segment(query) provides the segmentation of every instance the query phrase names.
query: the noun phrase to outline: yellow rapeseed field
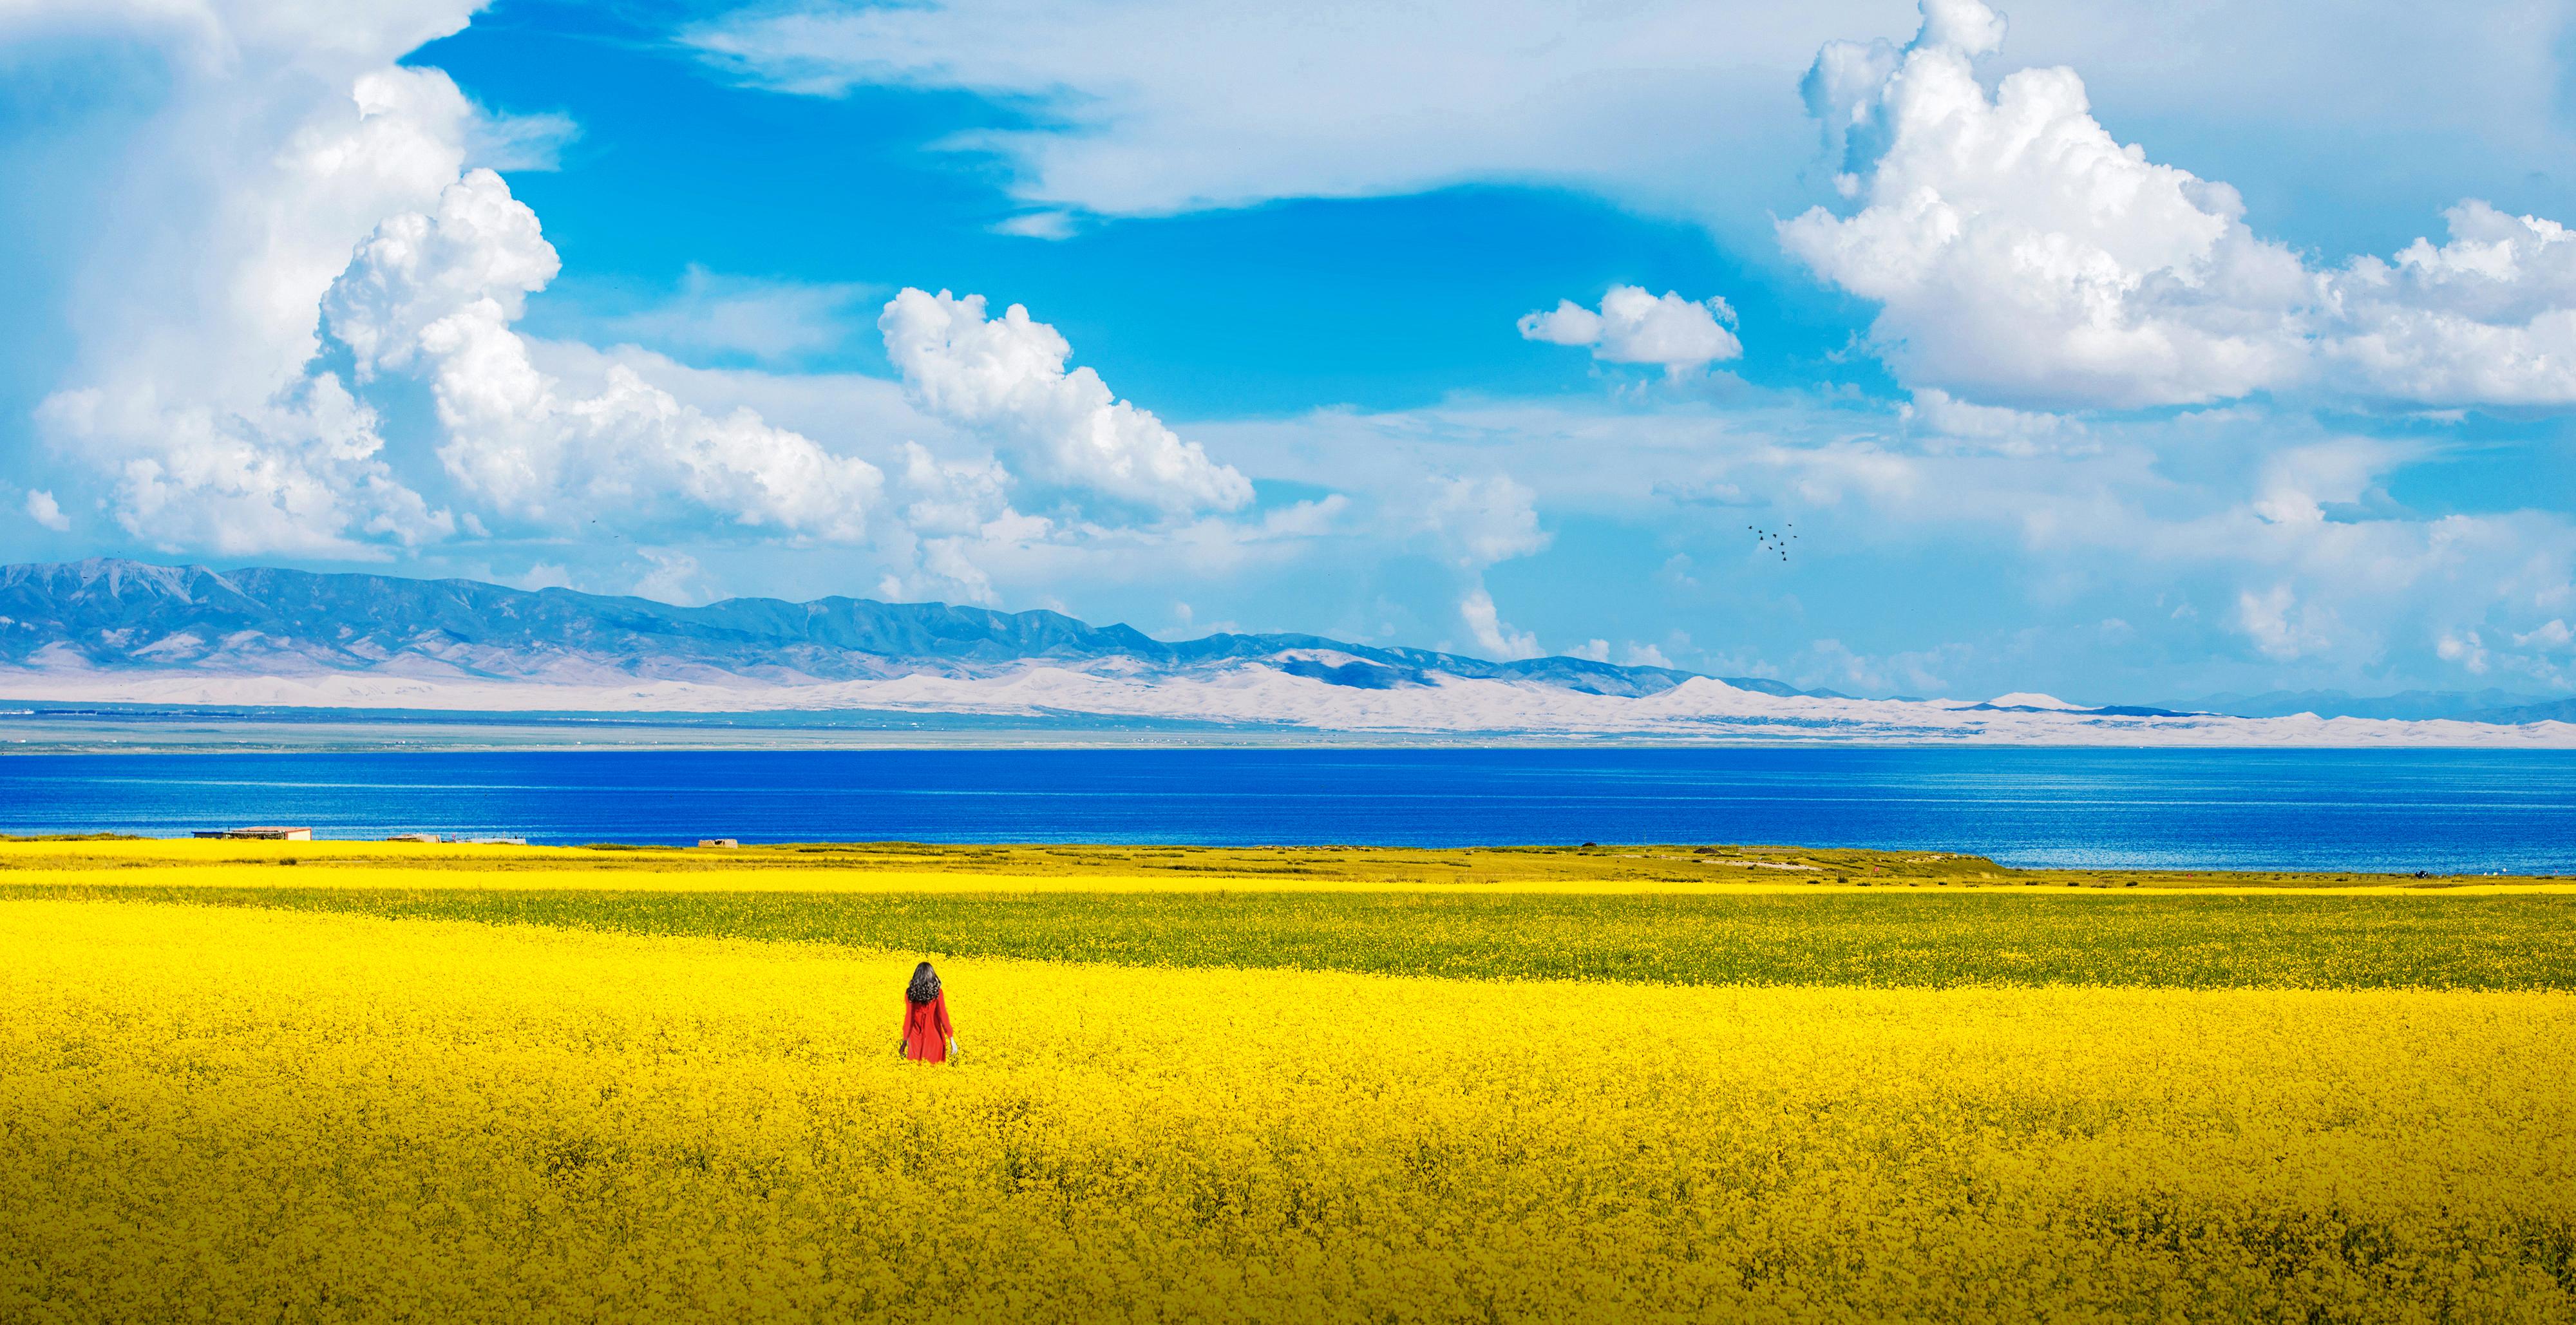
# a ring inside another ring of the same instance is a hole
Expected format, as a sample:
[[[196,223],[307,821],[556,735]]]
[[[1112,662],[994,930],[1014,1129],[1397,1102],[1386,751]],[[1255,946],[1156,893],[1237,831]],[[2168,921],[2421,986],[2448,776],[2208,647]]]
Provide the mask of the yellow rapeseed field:
[[[977,960],[942,963],[966,1058],[941,1069],[893,1057],[896,998],[913,956],[830,947],[250,909],[16,898],[0,910],[0,1320],[651,1319],[791,1315],[919,1320],[2571,1320],[2576,1303],[2576,995],[2554,991],[1737,988],[1412,979],[1320,972],[1167,969]]]

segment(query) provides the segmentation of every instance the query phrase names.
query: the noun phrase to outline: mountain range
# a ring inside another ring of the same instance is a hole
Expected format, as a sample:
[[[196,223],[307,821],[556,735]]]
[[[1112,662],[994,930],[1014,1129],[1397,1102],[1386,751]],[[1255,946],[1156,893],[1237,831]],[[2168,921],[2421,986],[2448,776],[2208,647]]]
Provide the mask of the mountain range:
[[[423,677],[568,683],[739,678],[781,686],[908,676],[989,677],[1036,662],[1169,673],[1208,672],[1253,661],[1336,686],[1369,689],[1425,684],[1433,675],[1535,682],[1580,693],[1632,697],[1668,691],[1696,673],[1559,657],[1500,662],[1417,649],[1376,647],[1299,634],[1217,634],[1181,642],[1161,641],[1125,625],[1094,626],[1055,611],[1000,612],[974,607],[833,597],[807,602],[738,597],[695,607],[554,588],[526,591],[482,582],[256,568],[226,571],[99,558],[67,563],[0,566],[0,667],[109,671],[186,669],[270,675],[360,671]],[[1771,695],[1842,697],[1761,678],[1725,678],[1730,686]]]
[[[2427,694],[2396,697],[2389,712],[2365,712],[2347,695],[2285,711],[2299,695],[2221,696],[2196,706],[2080,706],[2030,693],[1979,701],[1856,698],[1755,677],[1721,677],[1563,657],[1502,661],[1294,634],[1224,634],[1166,642],[1124,625],[1095,626],[1060,613],[831,597],[808,602],[743,597],[692,607],[557,588],[522,590],[480,582],[262,568],[227,570],[96,559],[0,567],[0,698],[16,701],[438,710],[716,713],[853,712],[1040,716],[1073,723],[1149,719],[1334,732],[1430,732],[1749,739],[1963,740],[2103,744],[2576,744],[2569,705],[2507,695],[2483,705]]]

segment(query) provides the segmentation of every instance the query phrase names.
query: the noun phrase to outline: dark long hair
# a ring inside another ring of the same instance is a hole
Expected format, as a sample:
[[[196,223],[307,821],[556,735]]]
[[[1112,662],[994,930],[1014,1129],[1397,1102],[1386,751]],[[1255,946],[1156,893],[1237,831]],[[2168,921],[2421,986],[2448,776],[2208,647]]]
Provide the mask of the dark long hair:
[[[941,982],[931,963],[925,960],[918,964],[906,991],[906,998],[914,1004],[928,1004],[938,999],[941,991]]]

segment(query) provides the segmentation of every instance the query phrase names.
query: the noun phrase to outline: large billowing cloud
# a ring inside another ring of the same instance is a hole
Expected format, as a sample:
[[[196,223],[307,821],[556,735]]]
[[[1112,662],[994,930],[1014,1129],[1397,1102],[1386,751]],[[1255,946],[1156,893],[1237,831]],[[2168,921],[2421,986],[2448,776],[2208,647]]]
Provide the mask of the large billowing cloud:
[[[396,478],[380,455],[384,445],[375,411],[353,398],[336,374],[323,373],[294,381],[264,400],[225,410],[197,400],[165,405],[148,383],[126,382],[61,391],[47,400],[39,416],[63,446],[77,448],[112,479],[111,509],[120,524],[151,546],[167,552],[203,548],[230,555],[277,551],[340,556],[371,556],[376,543],[414,545],[453,533],[456,520]]]
[[[2449,244],[2420,240],[2389,262],[2367,257],[2337,269],[2314,269],[2287,246],[2255,235],[2235,189],[2151,160],[2143,148],[2118,141],[2093,115],[2082,79],[2071,68],[2022,69],[1987,91],[1972,62],[2001,48],[2005,23],[1978,0],[1925,0],[1922,29],[1907,47],[1837,41],[1822,50],[1805,83],[1809,106],[1842,159],[1841,187],[1857,204],[1846,216],[1819,207],[1780,225],[1782,243],[1824,279],[1881,305],[1872,337],[1907,384],[1990,404],[2072,408],[2206,403],[2263,391],[2332,390],[2399,402],[2458,405],[2576,403],[2576,239],[2550,221],[2505,216],[2477,201],[2453,209]]]
[[[2449,242],[2439,246],[2420,238],[2389,261],[2365,256],[2334,276],[2327,289],[2339,331],[2322,345],[2328,380],[2359,385],[2402,400],[2513,405],[2576,404],[2576,233],[2551,220],[2505,213],[2472,199],[2446,212]]]
[[[1032,320],[1024,306],[1013,304],[999,317],[987,318],[984,298],[906,288],[887,304],[879,322],[888,354],[911,392],[928,412],[990,436],[1039,479],[1167,513],[1239,509],[1252,501],[1252,485],[1240,472],[1211,460],[1200,445],[1183,441],[1152,414],[1114,396],[1096,372],[1086,367],[1066,370],[1072,348],[1052,326]]]
[[[451,0],[347,7],[223,2],[196,6],[40,6],[0,16],[0,39],[37,34],[154,48],[170,70],[161,110],[124,139],[117,210],[73,247],[87,254],[70,320],[78,347],[72,370],[37,412],[65,482],[48,490],[53,528],[91,498],[141,543],[160,550],[366,558],[486,531],[485,516],[541,534],[577,528],[682,534],[714,524],[800,539],[852,540],[864,535],[884,482],[878,469],[741,409],[707,412],[610,357],[526,338],[513,326],[559,265],[534,216],[481,161],[531,167],[568,128],[559,116],[512,120],[475,107],[443,72],[393,63],[419,43],[460,29],[477,5]],[[436,404],[435,457],[401,454],[374,398],[378,378],[421,376]]]
[[[492,171],[476,169],[442,190],[434,210],[390,216],[362,245],[327,301],[330,328],[353,349],[362,373],[418,367],[428,372],[447,439],[438,452],[450,474],[492,508],[532,520],[564,525],[577,516],[628,524],[704,511],[741,525],[842,540],[861,537],[882,486],[882,474],[864,460],[832,454],[802,435],[771,426],[747,408],[713,417],[621,365],[609,364],[599,381],[577,386],[537,366],[529,343],[514,330],[527,294],[544,288],[560,265],[535,216]]]
[[[320,300],[360,239],[385,214],[431,203],[460,170],[478,113],[440,72],[382,68],[355,77],[335,96],[307,96],[304,77],[273,72],[249,88],[220,71],[193,74],[176,92],[164,133],[137,146],[136,161],[169,169],[149,176],[125,217],[184,218],[180,228],[144,229],[129,218],[111,222],[87,282],[96,300],[75,321],[82,342],[75,379],[44,402],[38,417],[61,452],[110,478],[110,509],[129,530],[161,547],[351,553],[374,541],[413,543],[452,531],[453,517],[433,510],[387,466],[376,416],[334,372],[316,367]],[[288,119],[282,143],[266,125],[270,116]]]
[[[382,5],[22,5],[0,21],[0,37],[30,32],[142,43],[157,50],[167,74],[158,109],[122,147],[115,207],[80,237],[79,298],[68,319],[76,347],[70,378],[38,408],[39,429],[74,472],[95,476],[109,514],[142,542],[157,548],[360,556],[386,544],[407,546],[451,535],[456,517],[424,500],[388,463],[379,417],[336,372],[320,366],[319,303],[359,240],[385,215],[431,204],[464,167],[473,142],[524,142],[529,136],[473,106],[442,72],[392,67],[403,51],[462,27],[476,6],[468,0],[390,1]]]

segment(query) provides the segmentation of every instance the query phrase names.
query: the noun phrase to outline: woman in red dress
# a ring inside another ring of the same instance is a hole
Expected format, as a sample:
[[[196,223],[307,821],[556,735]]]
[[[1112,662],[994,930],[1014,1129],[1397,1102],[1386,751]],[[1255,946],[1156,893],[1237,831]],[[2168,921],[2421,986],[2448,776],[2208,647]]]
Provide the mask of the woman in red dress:
[[[906,990],[902,1034],[898,1050],[909,1059],[932,1062],[946,1062],[956,1051],[954,1032],[949,1017],[940,980],[931,963],[924,961],[918,965]]]

